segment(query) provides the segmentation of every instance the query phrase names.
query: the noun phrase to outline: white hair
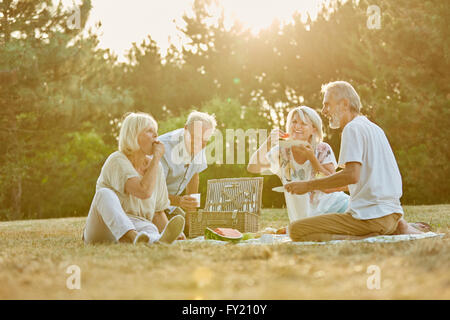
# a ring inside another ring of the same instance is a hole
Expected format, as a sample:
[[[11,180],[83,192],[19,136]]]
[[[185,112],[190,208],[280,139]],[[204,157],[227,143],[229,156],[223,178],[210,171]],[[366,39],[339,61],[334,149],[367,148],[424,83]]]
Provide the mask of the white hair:
[[[124,154],[129,155],[134,152],[140,149],[138,142],[138,136],[141,132],[150,127],[156,132],[157,132],[158,127],[157,123],[153,117],[149,114],[140,112],[136,113],[131,112],[126,114],[124,119],[122,122],[119,137],[119,151],[123,152]]]
[[[316,133],[313,133],[312,137],[310,142],[314,150],[316,149],[317,145],[323,141],[322,120],[318,113],[313,109],[307,106],[300,106],[290,110],[287,117],[286,124],[286,129],[288,133],[290,132],[294,115],[296,113],[298,114],[301,120],[305,123],[311,123],[316,130]]]
[[[211,127],[212,131],[214,132],[216,128],[217,124],[216,120],[214,115],[210,115],[207,113],[196,111],[192,111],[188,116],[187,123],[186,121],[186,126],[190,126],[192,124],[196,121],[201,121]]]
[[[330,94],[333,99],[337,101],[345,98],[349,101],[350,107],[355,111],[359,113],[361,108],[361,103],[360,98],[356,91],[351,84],[345,81],[334,81],[336,82],[331,82],[322,86],[321,91],[324,94]]]

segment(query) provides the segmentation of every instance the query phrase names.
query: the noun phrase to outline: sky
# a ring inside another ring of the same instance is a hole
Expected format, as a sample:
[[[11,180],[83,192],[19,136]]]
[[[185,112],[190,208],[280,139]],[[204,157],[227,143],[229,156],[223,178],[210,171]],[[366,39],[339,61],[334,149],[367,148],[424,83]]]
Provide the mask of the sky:
[[[86,27],[94,27],[97,22],[101,22],[99,47],[104,48],[109,48],[118,55],[119,61],[124,61],[125,52],[130,48],[133,42],[139,43],[149,35],[157,42],[163,55],[171,42],[179,48],[183,43],[183,39],[176,26],[182,24],[182,15],[190,10],[193,0],[92,0],[92,8]],[[304,12],[309,12],[313,18],[317,15],[318,7],[325,0],[219,0],[224,8],[228,23],[232,23],[235,19],[239,20],[256,34],[263,28],[270,26],[274,18],[285,22],[289,21],[295,11]],[[64,4],[72,3],[72,0],[62,0]]]

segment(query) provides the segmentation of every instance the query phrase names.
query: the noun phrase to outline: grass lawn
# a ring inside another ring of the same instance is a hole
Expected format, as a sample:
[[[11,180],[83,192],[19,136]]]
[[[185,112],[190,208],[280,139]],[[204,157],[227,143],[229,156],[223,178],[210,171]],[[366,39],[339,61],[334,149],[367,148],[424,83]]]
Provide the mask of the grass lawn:
[[[444,239],[435,238],[387,244],[345,243],[334,245],[293,246],[289,245],[246,246],[242,247],[231,245],[220,246],[201,243],[178,243],[171,246],[153,246],[117,244],[85,246],[81,240],[81,233],[86,218],[74,218],[0,222],[0,299],[450,299],[450,264],[449,231],[450,205],[405,206],[406,220],[431,222],[435,232],[445,233]],[[264,209],[262,215],[261,227],[280,227],[287,224],[287,215],[284,209]],[[65,284],[70,275],[65,272],[70,265],[78,265],[81,270],[81,290],[69,290]],[[377,265],[381,271],[381,289],[368,289],[367,284],[368,277],[367,268],[371,265]]]

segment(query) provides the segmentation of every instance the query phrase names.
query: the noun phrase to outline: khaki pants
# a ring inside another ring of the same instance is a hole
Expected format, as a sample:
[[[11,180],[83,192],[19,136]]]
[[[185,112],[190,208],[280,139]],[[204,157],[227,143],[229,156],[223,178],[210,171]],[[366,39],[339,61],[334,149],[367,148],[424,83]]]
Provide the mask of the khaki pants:
[[[398,223],[402,216],[399,212],[375,219],[361,220],[353,218],[350,213],[331,213],[297,220],[290,224],[289,229],[290,238],[294,241],[325,241],[337,239],[336,235],[362,237],[366,236],[385,235],[389,235],[394,233],[397,228]]]

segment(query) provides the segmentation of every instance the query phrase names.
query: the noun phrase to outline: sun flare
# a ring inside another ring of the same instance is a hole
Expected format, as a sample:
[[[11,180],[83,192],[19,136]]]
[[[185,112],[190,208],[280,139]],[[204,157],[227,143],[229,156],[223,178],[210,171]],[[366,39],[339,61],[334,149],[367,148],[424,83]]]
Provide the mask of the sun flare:
[[[239,21],[251,30],[253,34],[257,34],[263,29],[267,28],[276,20],[285,23],[287,23],[292,20],[293,14],[297,12],[302,15],[302,21],[306,21],[307,13],[312,17],[316,17],[321,4],[324,0],[305,0],[301,1],[297,0],[283,0],[279,1],[269,0],[247,0],[243,1],[239,0],[220,1],[224,8],[226,16]]]
[[[93,27],[97,22],[101,21],[100,47],[109,48],[119,55],[119,60],[123,60],[124,54],[131,46],[132,42],[139,43],[149,35],[157,42],[163,55],[169,46],[173,44],[179,48],[183,45],[184,41],[177,29],[177,22],[179,23],[183,14],[191,11],[193,0],[167,0],[163,2],[135,0],[120,1],[100,0],[92,0],[93,7],[88,20],[87,27]],[[302,19],[306,19],[306,12],[314,19],[323,0],[219,0],[219,4],[223,9],[226,23],[230,25],[236,21],[240,22],[254,34],[258,34],[261,30],[268,27],[276,20],[285,23],[289,22],[295,12],[302,14]],[[214,10],[213,14],[219,15],[221,10]]]

